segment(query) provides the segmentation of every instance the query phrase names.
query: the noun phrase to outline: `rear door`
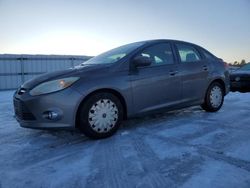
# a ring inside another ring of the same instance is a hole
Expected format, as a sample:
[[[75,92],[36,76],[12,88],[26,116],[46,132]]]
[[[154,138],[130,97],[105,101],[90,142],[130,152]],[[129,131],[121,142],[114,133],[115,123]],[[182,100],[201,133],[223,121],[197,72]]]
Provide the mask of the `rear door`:
[[[183,101],[188,101],[192,102],[203,100],[205,91],[206,91],[207,87],[208,77],[209,67],[209,63],[205,60],[204,60],[199,52],[195,47],[194,45],[186,43],[177,42],[175,45],[177,51],[177,55],[179,58],[181,76],[182,88],[182,97]]]
[[[178,66],[174,60],[172,49],[170,43],[160,43],[145,48],[135,56],[146,56],[151,58],[152,62],[151,66],[138,67],[136,72],[131,74],[130,77],[132,88],[134,105],[134,109],[136,113],[151,111],[159,108],[164,107],[178,103],[181,97],[181,82],[179,73]]]

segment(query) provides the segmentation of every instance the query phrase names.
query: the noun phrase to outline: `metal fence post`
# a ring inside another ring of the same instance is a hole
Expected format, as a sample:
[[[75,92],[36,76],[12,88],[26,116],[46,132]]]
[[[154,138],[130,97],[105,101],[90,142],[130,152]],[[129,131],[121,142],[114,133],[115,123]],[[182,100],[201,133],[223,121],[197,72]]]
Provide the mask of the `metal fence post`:
[[[20,64],[20,71],[21,79],[22,85],[24,82],[24,69],[23,58],[21,57],[16,59],[19,60]]]
[[[69,58],[71,59],[71,68],[74,67],[74,57]]]
[[[21,57],[16,59],[20,61],[21,70],[21,74],[20,72],[21,76],[21,79],[22,85],[25,81],[25,76],[24,78],[25,74],[24,65],[24,61],[28,59],[28,58]]]

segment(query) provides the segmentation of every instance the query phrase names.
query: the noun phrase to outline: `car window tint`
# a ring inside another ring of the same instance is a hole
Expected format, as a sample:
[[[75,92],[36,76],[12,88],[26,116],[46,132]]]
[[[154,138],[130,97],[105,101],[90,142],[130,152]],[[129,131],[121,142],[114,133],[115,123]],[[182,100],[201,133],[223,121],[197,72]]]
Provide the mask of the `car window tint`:
[[[198,52],[195,48],[190,45],[184,44],[177,44],[176,47],[177,45],[178,52],[182,63],[195,62],[200,61],[201,59],[201,58]]]
[[[112,62],[112,60],[116,61],[124,57],[125,56],[127,55],[124,53],[120,53],[122,54],[116,54],[109,57],[108,57]]]
[[[250,63],[247,64],[240,68],[240,70],[250,70]]]
[[[122,46],[119,47],[108,51],[103,53],[88,60],[83,63],[80,64],[80,66],[83,66],[89,64],[109,64],[119,62],[117,61],[123,58],[141,46],[145,44],[145,42],[135,42],[137,43],[133,43]]]
[[[148,54],[141,53],[141,56],[148,57],[150,57],[150,55]]]
[[[212,60],[216,60],[216,57],[210,53],[202,49],[201,50],[206,59]]]
[[[171,64],[175,63],[174,62],[172,51],[170,44],[166,43],[161,43],[163,44],[159,44],[151,46],[143,50],[139,55],[139,56],[143,56],[151,58],[152,61],[152,65],[170,64]]]

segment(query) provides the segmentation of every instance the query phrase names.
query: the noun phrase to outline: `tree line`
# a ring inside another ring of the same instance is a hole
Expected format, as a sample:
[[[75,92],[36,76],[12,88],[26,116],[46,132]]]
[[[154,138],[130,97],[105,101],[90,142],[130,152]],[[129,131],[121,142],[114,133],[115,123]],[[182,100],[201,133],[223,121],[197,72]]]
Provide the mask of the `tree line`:
[[[229,63],[229,65],[234,66],[240,67],[245,65],[246,64],[247,64],[245,60],[243,58],[240,62],[236,61],[232,62],[234,63]]]

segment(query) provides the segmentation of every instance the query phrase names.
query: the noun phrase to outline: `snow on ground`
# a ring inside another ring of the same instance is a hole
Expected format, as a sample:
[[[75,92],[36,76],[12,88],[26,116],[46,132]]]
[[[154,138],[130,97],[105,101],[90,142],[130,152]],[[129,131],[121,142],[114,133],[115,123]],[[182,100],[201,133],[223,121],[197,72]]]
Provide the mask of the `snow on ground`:
[[[125,122],[117,134],[110,138],[102,140],[90,140],[77,131],[54,131],[36,130],[21,128],[13,117],[12,96],[14,91],[5,91],[0,93],[0,188],[19,187],[62,187],[89,187],[93,188],[102,187],[126,188],[131,187],[143,188],[152,187],[200,187],[204,188],[217,187],[250,187],[250,107],[249,103],[250,94],[230,93],[226,98],[223,108],[218,113],[206,113],[198,107],[192,107],[181,110],[152,115],[144,118],[133,119]]]

